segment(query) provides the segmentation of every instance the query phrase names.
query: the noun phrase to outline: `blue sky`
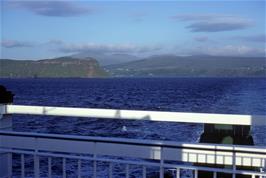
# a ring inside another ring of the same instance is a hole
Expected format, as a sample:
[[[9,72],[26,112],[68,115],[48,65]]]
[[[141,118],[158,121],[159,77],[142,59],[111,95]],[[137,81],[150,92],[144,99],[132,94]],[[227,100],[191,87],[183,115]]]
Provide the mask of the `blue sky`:
[[[192,1],[87,1],[42,1],[38,0],[32,1],[27,1],[1,0],[1,58],[26,59],[34,59],[49,58],[74,54],[79,53],[123,53],[141,56],[164,54],[187,55],[217,55],[240,56],[265,56],[265,0],[253,1],[242,1],[238,0],[232,1],[202,1],[198,0]]]

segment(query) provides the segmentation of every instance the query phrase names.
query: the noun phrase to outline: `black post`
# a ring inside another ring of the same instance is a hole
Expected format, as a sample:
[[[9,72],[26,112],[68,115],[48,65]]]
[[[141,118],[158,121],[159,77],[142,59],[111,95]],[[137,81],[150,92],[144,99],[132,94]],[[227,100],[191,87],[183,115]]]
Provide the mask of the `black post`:
[[[10,167],[12,167],[12,154],[10,153],[4,152],[0,152],[0,177],[12,177],[12,172],[10,171]],[[7,91],[5,87],[1,85],[0,86],[0,108],[2,109],[5,107],[1,107],[1,105],[11,104],[13,101],[13,97],[14,95],[9,91]],[[11,130],[12,128],[12,118],[7,116],[3,117],[3,116],[0,112],[0,130]],[[1,140],[3,138],[0,138],[0,146],[0,147],[4,146],[1,144],[3,143]]]
[[[253,139],[251,135],[250,134],[250,126],[236,125],[232,125],[210,124],[204,124],[204,131],[201,136],[199,142],[201,143],[205,143],[226,144],[247,145],[254,145]],[[213,178],[213,174],[212,172],[204,171],[199,171],[198,176],[200,178]],[[232,175],[231,174],[221,173],[217,173],[217,178],[223,178],[232,177]],[[226,168],[226,166],[220,165],[214,165],[198,164],[196,165],[218,168]],[[237,173],[236,178],[251,178],[251,176],[247,175],[238,175]],[[237,169],[248,169],[252,170],[252,168],[248,167],[237,167]]]
[[[13,92],[6,90],[6,88],[4,86],[0,85],[0,104],[8,104],[13,103],[13,98],[14,94],[11,93]]]

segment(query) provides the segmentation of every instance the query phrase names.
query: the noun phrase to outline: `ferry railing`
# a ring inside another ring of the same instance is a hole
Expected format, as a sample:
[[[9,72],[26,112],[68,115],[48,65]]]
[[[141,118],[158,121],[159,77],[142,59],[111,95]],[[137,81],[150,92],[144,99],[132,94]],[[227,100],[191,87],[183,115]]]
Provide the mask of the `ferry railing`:
[[[84,117],[86,118],[91,117],[95,118],[116,119],[122,119],[126,120],[130,119],[135,120],[148,120],[152,121],[173,122],[197,123],[210,124],[215,124],[238,125],[266,125],[266,117],[263,115],[248,115],[226,114],[221,114],[199,113],[170,112],[160,111],[149,111],[131,110],[109,109],[82,108],[68,107],[62,107],[40,106],[12,105],[2,105],[0,110],[4,114],[19,114],[40,115],[61,116],[80,117]]]
[[[265,169],[266,167],[266,147],[256,146],[225,145],[217,144],[190,144],[166,141],[116,138],[91,137],[87,136],[77,136],[50,134],[15,132],[7,129],[0,131],[0,152],[3,156],[0,159],[0,167],[6,167],[1,171],[7,173],[3,176],[12,176],[12,153],[19,154],[21,158],[21,177],[25,177],[25,155],[31,155],[34,157],[33,161],[34,177],[40,177],[40,158],[47,158],[47,177],[52,177],[52,167],[51,162],[53,158],[62,158],[62,177],[66,177],[66,159],[77,160],[77,177],[82,177],[82,168],[85,160],[93,162],[92,176],[97,178],[97,163],[104,162],[109,164],[108,169],[109,177],[113,177],[113,165],[116,163],[125,165],[125,177],[130,177],[131,165],[137,165],[142,167],[142,176],[145,177],[147,172],[146,168],[151,166],[157,168],[159,173],[159,178],[164,177],[165,169],[174,170],[176,177],[180,177],[180,170],[187,169],[194,171],[194,177],[197,177],[199,171],[205,171],[214,172],[213,177],[217,177],[217,173],[228,173],[235,177],[238,175],[249,175],[253,177],[266,177]],[[26,114],[39,115],[83,117],[123,119],[180,122],[193,123],[216,124],[241,125],[266,125],[266,120],[265,116],[238,115],[220,114],[186,113],[172,112],[150,111],[123,110],[105,109],[74,108],[62,107],[28,106],[14,105],[0,105],[0,114]],[[0,125],[2,129],[10,126],[11,118],[2,117],[0,121]],[[206,164],[211,165],[220,166],[220,168],[207,167]]]

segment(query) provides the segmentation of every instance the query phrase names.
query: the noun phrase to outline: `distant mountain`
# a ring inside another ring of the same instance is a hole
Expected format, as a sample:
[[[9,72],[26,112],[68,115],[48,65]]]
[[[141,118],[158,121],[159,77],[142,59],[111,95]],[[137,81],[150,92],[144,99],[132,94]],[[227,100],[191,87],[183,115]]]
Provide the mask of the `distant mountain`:
[[[35,61],[31,60],[20,60],[0,59],[0,77],[20,78],[23,77],[59,77],[57,78],[64,77],[80,77],[84,78],[93,77],[104,77],[108,74],[101,68],[96,60],[92,58],[82,59],[67,57],[60,57],[62,58],[47,59]]]
[[[12,78],[25,77],[81,77],[85,78],[92,77],[104,77],[108,76],[117,77],[266,77],[266,57],[232,57],[210,56],[186,56],[188,57],[171,55],[156,55],[158,56],[153,56],[140,60],[133,61],[101,67],[95,58],[87,57],[88,58],[67,57],[39,60],[36,61],[32,60],[20,60],[0,59],[0,77],[8,77]],[[120,56],[120,54],[116,54],[115,56]]]
[[[76,54],[71,56],[71,57],[85,59],[89,57],[95,58],[99,62],[100,66],[105,66],[107,65],[118,64],[133,61],[140,59],[136,56],[127,54],[118,54],[120,53],[114,54],[108,54],[88,52],[84,52],[82,53]]]
[[[257,77],[266,77],[266,57],[232,57],[210,56],[185,56],[165,55],[159,55],[157,56],[153,56],[140,60],[125,63],[121,64],[113,65],[106,66],[105,68],[112,76],[119,77],[127,77],[131,76],[133,77],[164,76],[195,77],[244,77],[248,76]]]

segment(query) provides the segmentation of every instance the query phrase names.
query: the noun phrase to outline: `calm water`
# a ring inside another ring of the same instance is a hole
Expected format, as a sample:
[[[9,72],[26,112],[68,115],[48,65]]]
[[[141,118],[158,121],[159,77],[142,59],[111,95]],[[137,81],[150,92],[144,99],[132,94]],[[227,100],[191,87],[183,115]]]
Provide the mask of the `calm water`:
[[[4,85],[15,94],[14,104],[34,105],[65,106],[99,108],[130,109],[149,110],[192,112],[215,113],[250,114],[259,114],[266,115],[266,79],[226,78],[199,78],[195,79],[191,78],[149,78],[147,79],[0,79],[0,84]],[[93,118],[83,119],[78,118],[62,117],[18,116],[13,116],[14,130],[19,131],[26,131],[46,133],[73,134],[78,135],[103,136],[150,139],[182,141],[185,142],[197,142],[203,128],[201,124],[182,124],[162,122],[109,120]],[[266,145],[266,127],[261,126],[252,128],[252,134],[256,145]],[[53,162],[55,174],[59,176],[61,163],[58,159],[54,164]],[[15,166],[15,171],[20,169],[18,160]],[[123,126],[127,126],[127,131],[122,131]],[[28,165],[29,168],[32,169],[32,165]],[[28,173],[29,177],[34,174]],[[73,171],[71,175],[76,175]],[[120,171],[116,171],[118,175]],[[138,177],[136,173],[134,177]]]

